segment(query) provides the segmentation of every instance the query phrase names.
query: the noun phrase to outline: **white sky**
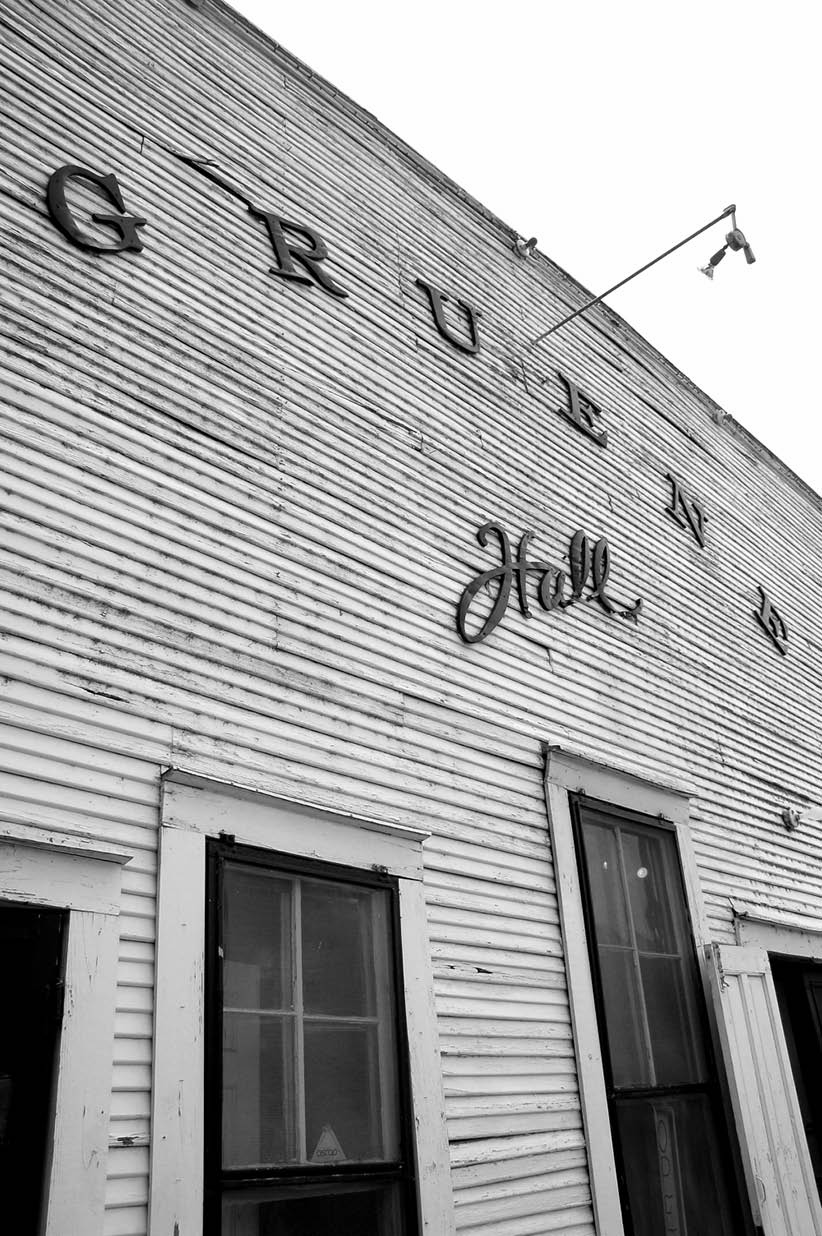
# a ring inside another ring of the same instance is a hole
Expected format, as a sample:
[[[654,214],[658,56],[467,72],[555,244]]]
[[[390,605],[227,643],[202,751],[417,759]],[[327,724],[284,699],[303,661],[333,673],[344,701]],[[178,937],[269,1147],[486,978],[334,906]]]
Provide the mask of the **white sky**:
[[[535,234],[540,249],[596,295],[719,214],[731,201],[758,262],[749,268],[741,253],[728,252],[711,282],[697,271],[724,242],[724,221],[608,299],[608,303],[815,489],[822,492],[819,376],[816,371],[822,262],[820,152],[822,20],[820,0],[774,0],[732,4],[724,0],[654,0],[510,0],[508,4],[463,0],[422,0],[396,5],[374,0],[291,0],[232,0],[235,8],[369,111],[526,238]]]

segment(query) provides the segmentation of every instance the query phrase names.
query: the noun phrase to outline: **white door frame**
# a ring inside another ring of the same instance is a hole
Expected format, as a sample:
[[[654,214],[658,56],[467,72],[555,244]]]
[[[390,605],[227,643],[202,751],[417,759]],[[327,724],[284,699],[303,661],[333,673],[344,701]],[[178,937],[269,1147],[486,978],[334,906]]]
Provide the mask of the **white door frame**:
[[[776,911],[760,909],[747,903],[732,901],[735,935],[738,944],[755,946],[767,952],[822,961],[822,930],[812,920]]]
[[[42,1236],[64,1236],[68,1233],[101,1236],[104,1218],[113,1053],[116,979],[122,868],[133,855],[121,847],[74,834],[60,834],[28,826],[0,824],[0,901],[67,911],[64,982],[65,994],[54,1091],[51,1151],[46,1172],[44,1210],[41,1226]]]

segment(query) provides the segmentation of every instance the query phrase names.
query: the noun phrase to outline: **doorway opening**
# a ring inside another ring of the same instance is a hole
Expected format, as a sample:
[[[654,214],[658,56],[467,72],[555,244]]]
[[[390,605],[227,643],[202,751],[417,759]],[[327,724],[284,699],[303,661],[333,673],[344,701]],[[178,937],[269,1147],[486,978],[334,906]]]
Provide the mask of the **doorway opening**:
[[[3,1226],[18,1236],[38,1236],[50,1139],[52,1097],[57,1044],[62,1020],[62,978],[64,963],[65,912],[0,901],[0,969],[4,1006],[0,1024],[0,1195],[3,1199]]]
[[[772,954],[770,958],[771,969],[817,1188],[822,1200],[822,961],[812,961],[807,958],[786,957]]]

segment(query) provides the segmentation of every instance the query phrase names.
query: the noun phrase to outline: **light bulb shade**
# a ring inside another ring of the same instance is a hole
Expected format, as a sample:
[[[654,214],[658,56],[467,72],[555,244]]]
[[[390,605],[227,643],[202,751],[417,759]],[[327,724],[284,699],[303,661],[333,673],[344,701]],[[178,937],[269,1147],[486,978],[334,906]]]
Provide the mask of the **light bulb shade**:
[[[699,268],[700,272],[707,276],[711,281],[714,277],[714,268],[709,262],[706,266]]]

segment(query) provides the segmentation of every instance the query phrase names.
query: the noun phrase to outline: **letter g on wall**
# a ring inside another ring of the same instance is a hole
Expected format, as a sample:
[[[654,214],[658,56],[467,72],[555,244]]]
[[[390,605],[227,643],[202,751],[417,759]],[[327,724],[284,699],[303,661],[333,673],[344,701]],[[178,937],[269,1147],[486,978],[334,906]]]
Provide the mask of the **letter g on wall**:
[[[131,250],[139,252],[144,247],[137,229],[146,225],[147,219],[127,214],[116,176],[112,173],[104,174],[76,165],[64,165],[55,171],[49,179],[46,192],[46,204],[52,220],[70,241],[87,250],[98,253],[121,252]],[[82,231],[72,213],[66,199],[67,184],[73,180],[85,180],[96,186],[104,198],[118,210],[120,214],[102,213],[93,213],[91,217],[93,222],[110,226],[119,234],[119,241],[107,245]]]

